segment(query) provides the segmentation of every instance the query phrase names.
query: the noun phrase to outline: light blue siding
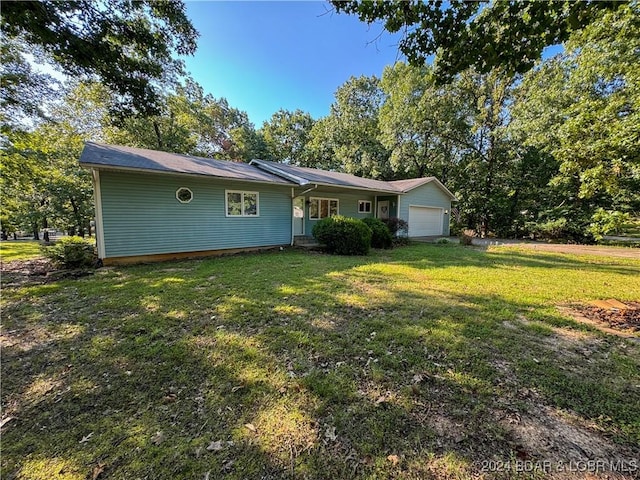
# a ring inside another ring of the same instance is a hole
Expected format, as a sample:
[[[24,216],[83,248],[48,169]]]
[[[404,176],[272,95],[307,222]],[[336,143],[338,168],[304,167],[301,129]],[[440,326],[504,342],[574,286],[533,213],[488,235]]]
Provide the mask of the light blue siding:
[[[449,196],[439,187],[435,183],[431,182],[418,187],[404,194],[400,198],[400,211],[399,218],[409,222],[409,206],[415,206],[438,207],[443,209],[450,213],[443,214],[443,235],[449,236],[450,232],[450,222],[451,200]]]
[[[290,187],[236,181],[169,175],[101,171],[100,176],[105,252],[105,258],[169,253],[192,252],[223,249],[256,247],[289,244],[291,239],[291,208]],[[259,217],[227,217],[225,210],[225,189],[259,192]],[[187,186],[194,194],[191,203],[182,204],[176,198],[176,189]]]
[[[367,192],[359,193],[343,193],[329,192],[318,189],[305,194],[305,233],[307,235],[312,235],[312,229],[318,220],[311,220],[309,217],[309,207],[306,203],[310,198],[323,198],[338,199],[339,203],[339,214],[343,216],[361,219],[375,216],[375,196]],[[371,213],[358,213],[358,200],[366,200],[371,202],[372,208]]]

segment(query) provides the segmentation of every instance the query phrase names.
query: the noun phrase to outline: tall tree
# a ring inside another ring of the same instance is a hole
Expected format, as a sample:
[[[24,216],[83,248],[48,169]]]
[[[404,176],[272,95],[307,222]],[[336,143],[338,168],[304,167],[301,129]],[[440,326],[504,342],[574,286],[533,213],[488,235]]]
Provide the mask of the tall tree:
[[[115,143],[172,152],[189,154],[222,159],[241,161],[247,160],[260,150],[260,144],[253,126],[249,121],[246,113],[230,106],[225,98],[218,99],[209,94],[205,94],[203,88],[193,80],[187,79],[184,84],[177,87],[174,93],[167,94],[161,98],[161,109],[160,114],[146,117],[135,117],[126,119],[119,124],[119,128],[111,137],[111,141]]]
[[[565,54],[545,63],[525,76],[512,112],[515,128],[525,144],[539,149],[554,157],[559,163],[559,169],[551,183],[555,193],[557,208],[550,208],[546,216],[550,220],[567,219],[584,231],[593,220],[592,216],[600,209],[611,212],[637,212],[640,208],[640,65],[640,9],[633,3],[602,15],[600,21],[573,35],[567,44]]]
[[[432,69],[428,67],[415,67],[402,63],[398,63],[384,70],[381,86],[386,98],[379,115],[380,137],[383,146],[390,151],[390,166],[399,178],[419,177],[434,175],[446,182],[453,167],[460,158],[461,152],[469,142],[468,107],[451,87],[441,87],[436,84]]]
[[[332,159],[321,162],[328,168],[338,168],[348,173],[371,178],[391,179],[394,175],[388,161],[389,153],[379,140],[378,115],[385,98],[378,77],[352,77],[339,87],[335,94],[335,100],[331,107],[329,115],[314,125],[309,146],[314,157]]]
[[[0,181],[3,199],[8,199],[2,205],[3,217],[11,218],[13,223],[23,229],[32,231],[37,240],[40,230],[55,226],[80,235],[89,232],[89,223],[93,215],[91,179],[87,171],[81,168],[77,162],[85,140],[104,141],[106,132],[104,127],[110,96],[104,88],[96,84],[76,84],[69,89],[61,102],[49,109],[48,120],[27,131],[12,130],[7,133],[8,144],[2,153],[2,174]]]
[[[357,15],[361,21],[369,23],[381,21],[388,32],[404,32],[399,47],[412,65],[423,65],[431,55],[437,54],[436,62],[438,78],[447,81],[470,67],[481,73],[488,73],[495,67],[500,67],[509,73],[522,73],[530,69],[539,58],[544,47],[561,43],[568,39],[571,33],[593,23],[602,10],[614,10],[620,7],[624,2],[606,1],[601,2],[572,0],[528,2],[515,1],[471,2],[461,0],[426,2],[418,0],[388,2],[351,0],[331,0],[337,11]]]
[[[117,95],[119,113],[132,112],[143,114],[157,113],[159,93],[157,85],[175,80],[176,76],[183,73],[183,62],[174,58],[174,54],[189,55],[194,53],[198,34],[187,17],[183,3],[178,0],[139,0],[115,0],[105,3],[83,0],[68,2],[44,0],[36,1],[2,2],[1,25],[4,34],[11,38],[19,37],[27,44],[36,49],[40,48],[63,72],[72,77],[98,79]]]
[[[306,146],[309,142],[309,136],[312,128],[315,122],[309,113],[300,110],[290,111],[281,109],[273,114],[271,118],[262,125],[261,132],[265,142],[268,154],[269,160],[281,162],[288,162],[294,165],[305,166],[315,166],[313,159],[308,158]]]

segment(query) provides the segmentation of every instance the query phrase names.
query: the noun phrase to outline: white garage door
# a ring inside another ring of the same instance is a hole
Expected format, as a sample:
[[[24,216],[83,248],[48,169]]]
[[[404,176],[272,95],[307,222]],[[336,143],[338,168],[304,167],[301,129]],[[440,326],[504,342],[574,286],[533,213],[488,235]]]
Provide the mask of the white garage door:
[[[442,209],[438,208],[417,206],[409,206],[409,237],[442,235]]]

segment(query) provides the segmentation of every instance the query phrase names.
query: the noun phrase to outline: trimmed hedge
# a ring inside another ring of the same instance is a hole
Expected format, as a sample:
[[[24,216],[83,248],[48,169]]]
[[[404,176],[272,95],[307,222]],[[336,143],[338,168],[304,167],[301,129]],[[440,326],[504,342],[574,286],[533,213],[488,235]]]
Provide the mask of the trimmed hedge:
[[[97,261],[93,241],[77,236],[70,236],[68,237],[63,237],[55,242],[52,246],[43,247],[43,254],[57,264],[69,268],[78,268],[94,266]]]
[[[340,216],[328,217],[317,222],[312,231],[313,236],[322,244],[324,244],[329,252],[341,255],[368,255],[371,245],[372,231],[365,223],[357,219]]]
[[[382,221],[376,218],[365,218],[362,220],[372,231],[372,235],[371,246],[374,248],[379,248],[388,249],[392,248],[393,238],[388,226]]]

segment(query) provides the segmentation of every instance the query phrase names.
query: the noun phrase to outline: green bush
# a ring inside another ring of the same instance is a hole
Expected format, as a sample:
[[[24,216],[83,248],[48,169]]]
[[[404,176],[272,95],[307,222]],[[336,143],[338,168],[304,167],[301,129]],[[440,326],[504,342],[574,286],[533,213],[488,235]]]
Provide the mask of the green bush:
[[[388,249],[392,247],[393,238],[389,229],[386,224],[379,219],[373,218],[365,218],[362,220],[372,231],[371,247],[378,248]]]
[[[388,227],[392,237],[406,237],[408,234],[408,223],[400,218],[394,217],[388,217],[390,218],[380,220]]]
[[[78,236],[72,236],[68,237],[64,237],[58,240],[51,246],[47,246],[43,247],[43,254],[57,264],[67,268],[78,268],[94,266],[97,259],[92,241]]]
[[[340,216],[334,216],[320,220],[313,228],[312,234],[320,243],[324,244],[329,252],[344,255],[367,255],[371,247],[372,231],[365,223],[357,219]]]
[[[549,219],[541,220],[537,222],[528,222],[526,225],[527,230],[533,235],[536,240],[565,241],[579,243],[593,243],[594,239],[593,235],[587,231],[586,226],[582,222],[574,220],[570,221],[564,218]]]

